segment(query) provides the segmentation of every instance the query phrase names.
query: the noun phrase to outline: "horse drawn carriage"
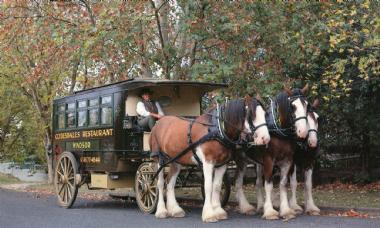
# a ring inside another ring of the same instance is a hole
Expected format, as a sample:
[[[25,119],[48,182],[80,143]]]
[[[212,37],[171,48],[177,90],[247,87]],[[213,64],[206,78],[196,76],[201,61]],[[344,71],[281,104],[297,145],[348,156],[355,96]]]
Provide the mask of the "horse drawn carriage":
[[[264,207],[264,219],[294,218],[297,211],[303,210],[296,202],[295,193],[296,182],[295,167],[292,177],[292,199],[289,206],[286,191],[287,176],[294,158],[296,166],[305,166],[307,201],[305,211],[317,215],[319,211],[313,201],[311,191],[312,164],[315,159],[314,154],[306,161],[297,162],[295,143],[301,138],[306,146],[300,153],[301,158],[317,146],[317,115],[305,98],[308,88],[290,90],[286,89],[278,94],[267,112],[259,97],[254,98],[248,95],[216,106],[202,114],[202,96],[207,92],[227,87],[226,84],[162,80],[138,80],[129,80],[77,92],[72,95],[54,100],[53,109],[53,139],[55,178],[54,182],[59,204],[70,209],[76,198],[79,187],[85,184],[91,189],[107,189],[126,188],[133,189],[138,206],[143,212],[154,213],[157,218],[184,217],[186,212],[177,204],[173,187],[202,187],[204,202],[202,217],[203,222],[214,222],[227,218],[227,213],[222,207],[229,200],[230,184],[226,170],[228,161],[234,160],[237,168],[236,190],[240,213],[251,214],[255,210],[245,198],[242,186],[247,157],[262,156],[258,159],[251,158],[265,166],[263,175],[261,165],[257,165],[258,208]],[[151,132],[145,132],[138,124],[137,106],[140,93],[147,88],[154,92],[153,99],[159,102],[168,116],[162,117],[153,128]],[[277,161],[281,171],[280,191],[281,201],[280,213],[273,209],[271,197],[273,168]],[[278,105],[280,129],[291,129],[291,135],[285,139],[273,133],[278,127],[268,129],[267,120],[271,124],[275,118],[269,118],[277,109],[273,104]],[[264,204],[261,188],[264,175],[266,196]],[[267,145],[262,152],[253,146]],[[168,185],[163,184],[165,172]],[[165,187],[167,202],[164,201]]]
[[[137,121],[136,105],[139,100],[139,94],[142,89],[149,88],[153,93],[153,98],[161,104],[166,115],[171,115],[192,118],[201,115],[201,98],[207,92],[227,87],[226,83],[222,84],[182,81],[158,80],[140,80],[132,79],[100,87],[79,91],[72,95],[54,100],[53,109],[53,136],[52,143],[53,147],[55,178],[54,182],[59,204],[66,208],[70,208],[76,199],[78,188],[85,184],[91,189],[105,189],[128,188],[133,189],[139,207],[143,212],[150,213],[154,212],[158,199],[157,188],[153,178],[157,168],[150,156],[149,140],[150,132],[145,132],[138,126]],[[184,187],[201,186],[202,174],[196,166],[187,168],[181,172],[177,186]],[[224,184],[226,188],[222,197],[223,204],[228,201],[230,184],[226,180]]]

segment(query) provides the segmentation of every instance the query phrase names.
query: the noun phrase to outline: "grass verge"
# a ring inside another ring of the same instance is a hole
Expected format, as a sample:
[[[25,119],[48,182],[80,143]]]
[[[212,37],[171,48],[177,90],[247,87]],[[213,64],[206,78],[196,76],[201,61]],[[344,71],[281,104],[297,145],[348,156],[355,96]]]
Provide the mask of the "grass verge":
[[[22,182],[18,179],[10,175],[6,174],[0,173],[0,185],[9,184],[21,183]]]

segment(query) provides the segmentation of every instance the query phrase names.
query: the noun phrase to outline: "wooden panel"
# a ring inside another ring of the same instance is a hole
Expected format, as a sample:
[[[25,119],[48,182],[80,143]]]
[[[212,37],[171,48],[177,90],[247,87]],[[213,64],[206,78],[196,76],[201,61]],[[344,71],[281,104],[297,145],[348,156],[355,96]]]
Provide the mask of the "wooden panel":
[[[149,143],[150,137],[150,132],[144,132],[143,141],[143,150],[146,151],[150,151],[150,147]]]

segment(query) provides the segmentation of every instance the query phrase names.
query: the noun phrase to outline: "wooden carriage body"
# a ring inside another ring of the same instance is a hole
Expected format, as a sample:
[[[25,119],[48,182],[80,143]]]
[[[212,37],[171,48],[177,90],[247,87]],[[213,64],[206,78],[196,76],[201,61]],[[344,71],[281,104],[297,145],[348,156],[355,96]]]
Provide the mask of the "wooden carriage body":
[[[190,117],[200,116],[201,112],[201,98],[206,92],[225,87],[225,84],[208,83],[184,81],[132,79],[100,87],[79,91],[72,95],[54,100],[53,109],[53,136],[52,140],[54,160],[54,164],[58,164],[62,153],[70,153],[77,163],[77,170],[75,180],[78,186],[87,183],[94,188],[112,189],[117,188],[133,188],[135,184],[135,176],[139,166],[145,161],[149,160],[149,132],[142,131],[137,124],[136,106],[142,89],[148,88],[153,92],[152,99],[161,103],[165,115],[172,115]]]

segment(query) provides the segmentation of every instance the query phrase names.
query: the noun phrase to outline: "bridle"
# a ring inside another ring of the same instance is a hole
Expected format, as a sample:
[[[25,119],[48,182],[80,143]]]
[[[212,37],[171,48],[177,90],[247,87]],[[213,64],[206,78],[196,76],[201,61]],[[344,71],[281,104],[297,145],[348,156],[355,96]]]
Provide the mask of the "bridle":
[[[248,121],[251,132],[250,134],[254,135],[257,130],[262,127],[268,126],[269,125],[265,122],[256,126],[253,123],[252,116],[249,116],[249,117]],[[258,106],[261,106],[263,110],[265,110],[263,105],[260,101],[256,99],[257,103],[256,108],[255,106],[256,110]]]
[[[297,99],[300,98],[300,99],[304,99],[304,96],[302,95],[296,95],[292,96],[288,97],[288,98],[290,105]],[[307,122],[308,122],[307,118],[307,114],[306,116],[302,116],[295,118],[293,116],[293,112],[292,115],[292,119],[293,117],[292,121],[294,125],[297,121],[305,119],[304,120]]]
[[[307,107],[307,113],[314,113],[314,111],[312,107],[311,108],[310,103]],[[316,129],[310,129],[309,127],[308,134],[311,132],[315,132],[318,136],[318,130]],[[316,121],[317,123],[319,122],[317,121]]]

